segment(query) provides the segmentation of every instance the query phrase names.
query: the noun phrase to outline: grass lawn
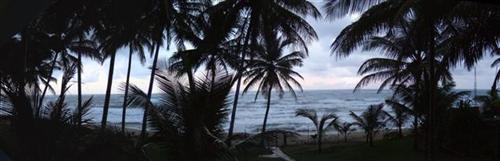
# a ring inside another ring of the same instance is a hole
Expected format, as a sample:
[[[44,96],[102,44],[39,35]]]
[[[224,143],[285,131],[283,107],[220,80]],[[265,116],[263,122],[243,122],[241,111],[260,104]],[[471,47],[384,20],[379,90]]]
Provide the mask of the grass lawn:
[[[254,146],[256,147],[248,147],[243,150],[244,149],[238,150],[238,151],[236,155],[238,159],[238,161],[281,161],[281,159],[271,158],[263,158],[259,157],[260,155],[267,154],[271,154],[273,153],[269,151],[264,149],[265,148]]]
[[[411,139],[407,138],[400,140],[383,140],[374,142],[375,147],[369,147],[369,145],[364,143],[344,145],[328,145],[324,146],[323,152],[319,153],[318,152],[315,145],[298,145],[282,148],[282,150],[297,161],[333,161],[331,160],[340,161],[423,161],[424,159],[423,153],[417,152],[413,149],[413,143]],[[441,155],[436,159],[442,161],[461,161],[462,159]]]

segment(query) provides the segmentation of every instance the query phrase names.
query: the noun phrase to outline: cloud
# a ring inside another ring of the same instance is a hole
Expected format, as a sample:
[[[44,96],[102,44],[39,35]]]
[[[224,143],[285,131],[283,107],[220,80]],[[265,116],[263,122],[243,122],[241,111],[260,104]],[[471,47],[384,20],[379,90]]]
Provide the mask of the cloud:
[[[339,59],[331,55],[330,49],[330,45],[343,28],[359,18],[359,14],[341,19],[334,20],[322,19],[316,20],[309,18],[307,20],[316,30],[318,34],[318,41],[311,42],[308,46],[309,50],[309,57],[304,60],[304,66],[295,69],[305,77],[301,82],[305,90],[306,89],[353,89],[362,76],[357,75],[358,67],[366,60],[373,57],[381,56],[375,52],[365,52],[357,51],[353,53],[348,57]],[[105,93],[107,83],[108,69],[108,60],[102,65],[87,59],[84,60],[83,89],[83,93]],[[477,70],[477,87],[481,89],[486,89],[490,88],[497,70],[489,66],[494,59],[490,57],[486,57],[478,63]],[[119,89],[120,83],[125,82],[128,58],[128,50],[126,48],[118,51],[115,67],[113,87],[112,93],[123,93]],[[140,64],[135,56],[132,66],[131,82],[146,90],[148,86],[150,71],[149,67],[152,61],[149,57],[144,65]],[[474,87],[474,73],[461,67],[457,67],[452,72],[458,88],[463,89],[470,89]],[[171,55],[172,51],[167,52],[165,48],[160,51],[160,61],[165,61]],[[374,83],[364,88],[374,89],[378,87],[378,83]],[[76,94],[76,84],[70,90],[70,94]],[[57,91],[60,88],[54,84]],[[55,73],[60,77],[60,74]]]

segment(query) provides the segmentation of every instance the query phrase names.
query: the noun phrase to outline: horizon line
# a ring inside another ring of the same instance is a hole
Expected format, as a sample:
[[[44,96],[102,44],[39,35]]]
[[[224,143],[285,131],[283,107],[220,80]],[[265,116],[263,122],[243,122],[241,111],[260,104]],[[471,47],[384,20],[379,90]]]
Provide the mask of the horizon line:
[[[321,91],[338,90],[349,90],[353,91],[355,89],[305,89],[302,91]],[[82,95],[105,95],[105,93],[82,93]],[[453,90],[470,90],[471,92],[475,89],[471,88],[470,89],[464,88],[456,88]],[[367,89],[357,89],[362,91],[365,90],[379,90],[375,88],[371,88]],[[479,88],[476,90],[489,90],[491,89],[485,88]],[[111,93],[111,95],[116,94],[124,94],[122,93]],[[256,90],[251,90],[247,92],[256,92]],[[154,94],[160,94],[162,93],[156,92],[151,93]],[[383,91],[386,91],[391,89],[383,89]],[[69,95],[78,95],[76,94],[66,94]],[[57,94],[50,94],[53,95],[59,95]],[[233,91],[235,90],[230,90]]]

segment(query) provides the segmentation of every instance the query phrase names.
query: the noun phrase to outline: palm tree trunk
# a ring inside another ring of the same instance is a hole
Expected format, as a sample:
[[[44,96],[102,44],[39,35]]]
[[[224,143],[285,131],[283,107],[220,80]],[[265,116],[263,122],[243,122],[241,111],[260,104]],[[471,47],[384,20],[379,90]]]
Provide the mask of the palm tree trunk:
[[[131,69],[132,57],[133,51],[132,47],[130,47],[129,52],[129,57],[128,64],[127,75],[125,85],[124,97],[122,109],[122,115],[121,130],[124,135],[125,132],[125,125],[126,111],[127,101],[129,85],[129,81]]]
[[[157,64],[158,57],[159,53],[160,43],[156,44],[156,49],[153,61],[150,78],[148,90],[147,96],[149,101],[151,99],[152,92],[154,80]],[[147,124],[147,115],[149,108],[149,106],[146,106],[144,110],[143,118],[142,122],[141,133],[141,138],[145,138],[146,134]]]
[[[196,88],[193,74],[192,69],[189,69],[189,72],[187,72],[188,80],[191,92],[195,92]]]
[[[370,132],[369,137],[369,141],[370,147],[373,147],[373,134],[374,133]]]
[[[231,138],[233,134],[235,121],[235,117],[237,108],[238,101],[240,93],[241,83],[241,78],[240,74],[237,74],[236,76],[238,80],[237,81],[236,88],[234,96],[233,106],[231,114],[230,123],[228,131],[228,136],[227,141],[226,141],[229,146],[231,143]]]
[[[323,133],[322,135],[323,131],[320,129],[318,129],[318,141],[317,139],[318,143],[318,152],[321,152],[322,150],[322,139]]]
[[[287,146],[287,135],[285,132],[283,135],[283,146]]]
[[[212,91],[214,86],[216,74],[216,69],[214,68],[216,67],[212,68],[211,73],[211,85],[210,83],[211,87],[211,91]]]
[[[234,129],[235,117],[237,109],[237,107],[240,91],[241,86],[241,82],[243,71],[244,63],[246,55],[246,50],[248,42],[250,38],[249,34],[248,33],[245,37],[244,43],[242,48],[243,48],[241,55],[241,56],[238,72],[236,76],[237,82],[236,89],[234,97],[233,106],[231,116],[230,124],[228,132],[228,138],[226,141],[226,142],[230,147],[231,143],[231,138],[233,134]]]
[[[419,138],[418,134],[419,136],[418,129],[418,118],[416,114],[415,113],[414,120],[414,149],[417,150],[418,148],[418,136]]]
[[[42,91],[42,95],[40,97],[40,101],[39,99],[38,106],[36,108],[35,117],[37,117],[39,116],[41,107],[43,103],[44,98],[48,89],[49,85],[50,77],[45,84],[44,90]],[[57,52],[53,59],[51,66],[51,69],[49,73],[49,76],[52,76],[58,56],[59,56],[59,52]]]
[[[398,134],[401,139],[403,136],[402,130],[402,126],[400,123],[398,126]]]
[[[108,111],[109,109],[110,100],[113,77],[114,67],[116,52],[111,53],[111,57],[109,67],[108,79],[104,103],[103,110],[102,118],[101,123],[101,130],[103,130],[106,128]]]
[[[235,118],[238,101],[240,93],[241,81],[241,79],[239,75],[235,76],[239,78],[236,79],[238,79],[236,87],[235,95],[234,96],[233,107],[231,115],[230,124],[228,131],[228,137],[226,141],[226,142],[230,147],[231,143],[231,138],[233,134],[234,128]]]
[[[272,91],[271,92],[272,87],[270,87],[268,93],[267,102],[265,115],[263,123],[262,130],[261,132],[264,133],[266,132],[266,128],[268,116],[270,108],[271,97]]]
[[[82,84],[81,80],[82,66],[81,59],[82,57],[80,52],[78,52],[78,56],[77,77],[77,82],[78,98],[78,103],[77,108],[80,109],[81,109],[82,103],[82,89],[81,84]],[[78,121],[77,125],[80,126],[81,126],[82,122],[81,118],[79,118]]]
[[[430,121],[429,128],[429,157],[428,159],[432,161],[435,160],[435,151],[436,146],[434,142],[435,138],[435,130],[436,126],[435,122],[436,116],[436,106],[434,105],[435,101],[435,97],[434,95],[437,89],[437,83],[435,67],[435,62],[434,60],[436,56],[435,57],[434,40],[434,36],[433,32],[430,32],[431,37],[430,35],[431,41],[430,39],[429,43],[430,65],[430,84],[431,82],[429,97],[429,112],[430,110],[429,119],[429,123]],[[433,27],[432,25],[429,27]]]
[[[270,108],[271,96],[272,90],[272,86],[270,86],[268,91],[267,102],[266,110],[264,119],[261,134],[262,132],[262,142],[265,143],[265,136],[267,121]]]
[[[424,86],[423,88],[426,95],[422,96],[427,98],[425,101],[426,104],[429,108],[424,112],[426,116],[424,122],[424,136],[423,140],[424,146],[424,152],[425,160],[428,161],[430,160],[429,150],[430,144],[429,138],[430,136],[430,105],[430,98],[429,96],[431,92],[430,87],[430,78],[429,71],[427,71],[424,75]]]
[[[344,142],[347,143],[347,133],[345,133],[344,136]]]

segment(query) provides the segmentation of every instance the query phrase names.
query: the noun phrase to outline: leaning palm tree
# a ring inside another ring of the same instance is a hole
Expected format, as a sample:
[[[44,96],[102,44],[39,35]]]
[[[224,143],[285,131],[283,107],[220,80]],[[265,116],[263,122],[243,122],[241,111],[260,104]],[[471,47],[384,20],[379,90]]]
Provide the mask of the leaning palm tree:
[[[348,139],[348,135],[352,133],[352,132],[356,130],[356,129],[353,128],[354,123],[344,122],[341,123],[341,122],[337,120],[333,123],[333,127],[344,137],[344,142],[346,142],[347,144]]]
[[[500,80],[500,70],[498,70],[496,75],[491,89],[494,90],[498,89],[497,88],[497,86]],[[495,67],[499,65],[500,63],[500,58],[496,58],[498,59],[495,59],[493,63],[492,62],[491,67]],[[496,52],[500,52],[500,48],[496,49],[499,50]]]
[[[360,115],[357,114],[351,111],[350,115],[354,120],[353,124],[357,126],[358,126],[364,130],[366,137],[366,142],[370,144],[369,145],[373,147],[373,139],[375,136],[379,131],[381,129],[385,126],[386,122],[386,115],[383,109],[381,109],[385,106],[382,104],[379,104],[375,105],[371,105]]]
[[[316,129],[317,137],[318,152],[322,152],[322,138],[325,131],[328,127],[334,124],[338,118],[334,113],[329,113],[323,114],[321,118],[318,118],[318,116],[316,110],[310,109],[299,109],[295,112],[297,117],[298,116],[299,116],[307,118],[312,121]],[[330,121],[330,123],[326,122]]]
[[[284,55],[286,48],[293,44],[294,41],[283,39],[283,37],[275,37],[275,39],[270,38],[265,40],[266,41],[259,53],[254,59],[249,61],[248,71],[244,73],[246,77],[245,82],[247,85],[242,93],[246,93],[251,88],[257,85],[257,91],[255,97],[256,100],[259,94],[266,95],[267,102],[265,114],[261,132],[265,133],[270,106],[272,91],[273,89],[277,90],[279,96],[282,97],[286,88],[296,98],[296,94],[294,90],[294,86],[298,87],[302,92],[302,87],[295,77],[303,78],[300,74],[293,70],[292,68],[296,66],[302,66],[302,59],[304,59],[306,55],[302,51],[297,51]],[[275,36],[277,35],[271,34],[269,34]]]
[[[156,141],[149,144],[150,145],[154,144],[159,145],[161,151],[169,155],[170,158],[177,160],[188,160],[192,161],[211,160],[221,159],[230,160],[234,159],[221,139],[224,135],[223,124],[226,120],[229,94],[231,87],[231,75],[217,75],[213,85],[210,77],[195,80],[196,93],[191,91],[190,86],[178,81],[168,73],[158,73],[156,77],[161,93],[160,92],[161,104],[156,104],[152,103],[145,92],[131,84],[129,99],[132,104],[144,107],[150,107],[148,114],[148,122],[157,137]]]

